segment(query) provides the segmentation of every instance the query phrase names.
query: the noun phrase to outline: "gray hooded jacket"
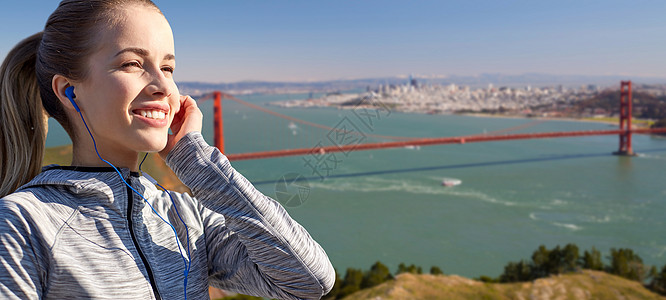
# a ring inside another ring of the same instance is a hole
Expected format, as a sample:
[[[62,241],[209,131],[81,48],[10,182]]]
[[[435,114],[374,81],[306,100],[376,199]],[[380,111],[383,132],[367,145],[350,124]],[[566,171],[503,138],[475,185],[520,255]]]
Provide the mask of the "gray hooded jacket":
[[[184,264],[179,249],[191,265],[186,288],[188,299],[208,299],[208,285],[246,294],[283,299],[318,299],[332,288],[335,278],[334,270],[325,252],[300,225],[290,218],[281,205],[258,191],[243,176],[233,169],[224,155],[206,143],[200,133],[192,132],[179,141],[167,158],[167,163],[181,181],[191,189],[195,197],[170,191],[178,210],[189,230],[191,256],[187,257],[186,232],[168,195],[138,173],[120,169],[127,182],[150,202],[157,212],[174,226],[178,234],[178,242],[171,227],[161,220],[139,195],[131,191],[111,168],[46,166],[42,173],[12,194],[0,200],[0,299],[184,299]]]

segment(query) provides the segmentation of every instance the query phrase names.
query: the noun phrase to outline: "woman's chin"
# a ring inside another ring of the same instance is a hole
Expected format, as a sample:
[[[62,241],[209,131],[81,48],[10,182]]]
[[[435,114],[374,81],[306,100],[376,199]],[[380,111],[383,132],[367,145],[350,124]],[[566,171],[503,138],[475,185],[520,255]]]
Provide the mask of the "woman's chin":
[[[145,146],[140,148],[138,152],[156,153],[162,150],[166,147],[167,142],[166,139],[163,141],[151,141],[151,142],[144,145]]]

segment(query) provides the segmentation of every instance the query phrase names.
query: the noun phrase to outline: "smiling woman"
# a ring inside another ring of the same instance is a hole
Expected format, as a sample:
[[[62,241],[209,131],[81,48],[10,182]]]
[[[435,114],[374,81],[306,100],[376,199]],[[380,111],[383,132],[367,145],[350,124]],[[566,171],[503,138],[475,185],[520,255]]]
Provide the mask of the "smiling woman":
[[[137,170],[137,152],[155,152],[164,149],[167,143],[168,129],[175,113],[180,109],[180,97],[172,76],[175,68],[174,41],[170,26],[162,14],[153,7],[136,5],[130,8],[121,9],[113,14],[123,22],[106,28],[96,38],[95,44],[100,45],[90,57],[86,76],[81,80],[71,80],[62,75],[54,75],[52,86],[56,91],[71,86],[75,86],[78,105],[81,109],[90,129],[98,135],[96,140],[101,156],[121,166]],[[93,147],[90,139],[79,138],[74,145],[73,165],[85,166],[106,166],[95,154],[90,152]],[[74,137],[86,137],[88,134],[78,116],[68,115],[68,119],[75,123]],[[69,100],[60,98],[62,104],[68,105]],[[200,131],[201,127],[195,127],[190,130]]]
[[[158,8],[150,1],[116,0],[64,0],[50,16],[43,31],[22,41],[7,56],[0,69],[0,109],[2,133],[0,137],[0,292],[3,299],[145,299],[208,298],[208,285],[240,293],[280,299],[318,299],[332,288],[335,274],[327,255],[306,230],[291,218],[280,204],[261,193],[230,165],[226,157],[217,149],[206,144],[201,135],[202,115],[192,97],[181,96],[173,80],[175,65],[174,41],[169,24]],[[73,141],[72,166],[49,165],[40,170],[46,132],[46,113],[64,126]],[[141,171],[140,152],[158,152],[182,182],[191,189],[192,195],[157,190],[153,179]]]

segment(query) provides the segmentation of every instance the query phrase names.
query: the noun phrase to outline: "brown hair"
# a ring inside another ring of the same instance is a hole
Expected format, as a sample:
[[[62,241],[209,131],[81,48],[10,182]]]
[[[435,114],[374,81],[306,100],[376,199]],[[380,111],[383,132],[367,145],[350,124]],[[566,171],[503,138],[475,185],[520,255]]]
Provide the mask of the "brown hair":
[[[40,172],[47,130],[46,113],[58,121],[72,137],[72,129],[64,109],[52,88],[52,78],[57,74],[64,76],[71,80],[78,81],[86,79],[88,67],[87,59],[96,49],[98,31],[121,22],[119,10],[131,4],[140,4],[155,8],[159,12],[157,7],[151,0],[63,0],[48,19],[43,31],[27,38],[15,46],[9,53],[0,67],[0,166],[0,197],[7,195],[26,183]]]

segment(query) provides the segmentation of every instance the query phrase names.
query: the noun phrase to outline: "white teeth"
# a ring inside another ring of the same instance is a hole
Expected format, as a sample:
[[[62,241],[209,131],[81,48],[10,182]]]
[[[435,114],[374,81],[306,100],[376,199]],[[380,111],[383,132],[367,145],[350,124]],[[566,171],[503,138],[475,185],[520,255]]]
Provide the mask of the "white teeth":
[[[166,113],[162,111],[152,110],[154,111],[146,110],[142,110],[138,112],[141,116],[148,118],[162,120],[160,119],[165,119],[166,115]]]

